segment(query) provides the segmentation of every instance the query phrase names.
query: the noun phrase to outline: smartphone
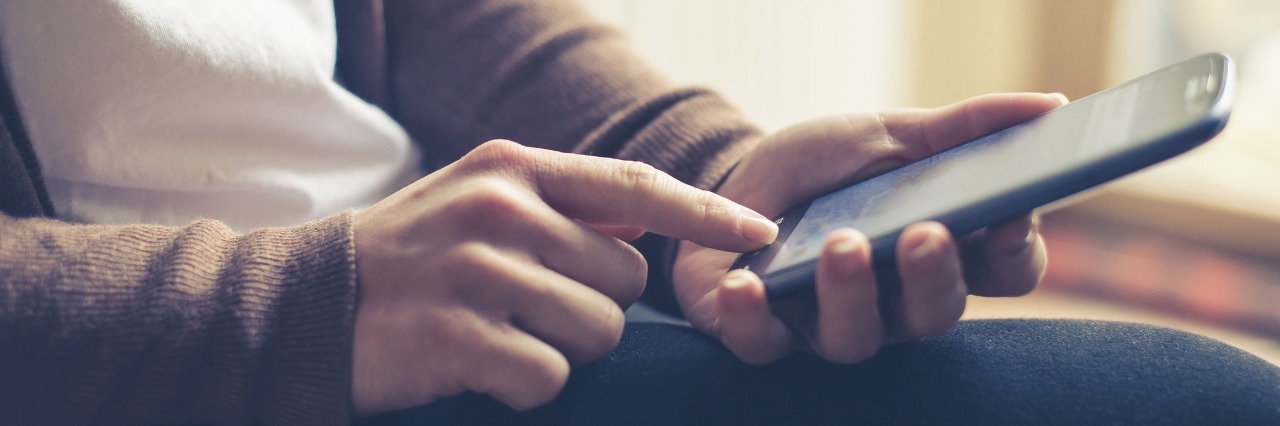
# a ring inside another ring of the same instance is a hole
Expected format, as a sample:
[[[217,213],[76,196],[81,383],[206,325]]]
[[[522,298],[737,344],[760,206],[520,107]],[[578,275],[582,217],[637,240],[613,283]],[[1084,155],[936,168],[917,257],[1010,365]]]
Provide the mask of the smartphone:
[[[882,296],[897,293],[897,288],[885,288],[886,283],[897,283],[894,250],[900,233],[908,224],[928,220],[939,221],[957,236],[1024,215],[1037,208],[1165,160],[1192,149],[1216,136],[1227,123],[1234,90],[1234,65],[1226,55],[1209,53],[1172,65],[1107,90],[1089,96],[1030,119],[793,207],[775,220],[781,228],[777,240],[766,248],[740,256],[732,268],[752,270],[762,278],[770,301],[812,293],[817,261],[826,235],[839,228],[850,227],[864,232],[871,241],[873,259]]]

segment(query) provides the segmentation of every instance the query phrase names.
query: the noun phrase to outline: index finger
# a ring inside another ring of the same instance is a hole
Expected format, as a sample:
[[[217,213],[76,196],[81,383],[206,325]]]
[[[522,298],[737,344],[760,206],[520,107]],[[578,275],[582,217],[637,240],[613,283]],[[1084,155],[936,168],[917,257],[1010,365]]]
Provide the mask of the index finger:
[[[705,247],[738,252],[753,250],[770,243],[776,238],[778,230],[776,224],[752,210],[719,195],[690,186],[651,166],[638,162],[570,154],[531,148],[534,155],[541,157],[534,171],[537,189],[544,201],[563,214],[589,223],[616,226],[631,226],[673,238],[688,240]]]

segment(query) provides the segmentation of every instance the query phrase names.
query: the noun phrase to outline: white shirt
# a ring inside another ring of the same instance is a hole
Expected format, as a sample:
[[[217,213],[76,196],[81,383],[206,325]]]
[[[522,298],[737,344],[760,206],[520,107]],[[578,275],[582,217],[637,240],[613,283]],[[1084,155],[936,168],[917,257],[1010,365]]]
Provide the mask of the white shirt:
[[[0,0],[0,39],[11,84],[56,209],[63,218],[94,223],[141,223],[182,224],[199,217],[219,219],[237,229],[301,223],[345,209],[368,206],[421,175],[420,154],[398,123],[335,83],[336,34],[331,0]]]

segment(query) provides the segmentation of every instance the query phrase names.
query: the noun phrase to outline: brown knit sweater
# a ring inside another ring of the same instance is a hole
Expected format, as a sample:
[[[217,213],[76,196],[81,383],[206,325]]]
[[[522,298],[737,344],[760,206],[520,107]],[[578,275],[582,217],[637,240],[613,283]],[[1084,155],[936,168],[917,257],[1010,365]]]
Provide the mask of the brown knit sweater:
[[[216,221],[201,220],[183,227],[86,225],[58,221],[42,185],[38,163],[20,118],[22,99],[13,99],[7,83],[0,88],[0,295],[0,424],[205,422],[319,424],[348,422],[350,398],[350,361],[357,275],[349,212],[290,228],[262,229],[238,235]],[[704,90],[673,88],[630,52],[618,35],[562,0],[337,0],[339,35],[339,74],[350,90],[391,113],[425,149],[430,168],[447,164],[489,138],[508,138],[528,145],[648,162],[682,180],[706,188],[718,179],[759,132],[719,97]],[[650,238],[640,245],[653,266],[664,267],[663,241]],[[669,276],[661,268],[650,276]]]

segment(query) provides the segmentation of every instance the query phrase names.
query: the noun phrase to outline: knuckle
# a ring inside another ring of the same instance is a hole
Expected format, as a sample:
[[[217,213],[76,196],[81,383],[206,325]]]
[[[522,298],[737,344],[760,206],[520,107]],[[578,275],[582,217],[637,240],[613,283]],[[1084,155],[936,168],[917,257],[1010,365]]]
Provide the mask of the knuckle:
[[[532,378],[532,386],[520,395],[516,396],[513,407],[518,410],[528,410],[549,403],[558,395],[567,383],[570,367],[567,360],[562,357],[558,357],[537,364],[531,367],[528,372]]]
[[[513,310],[536,309],[536,305],[552,300],[557,300],[561,298],[561,294],[556,287],[560,284],[542,279],[517,279],[512,281],[512,288],[508,295],[501,298],[505,301],[504,306]]]
[[[665,174],[650,165],[646,163],[635,161],[625,161],[617,169],[620,179],[630,184],[636,194],[645,194],[662,190]]]
[[[470,269],[482,262],[489,254],[489,248],[481,243],[470,241],[455,245],[443,258],[442,265],[447,268],[457,267]]]
[[[532,159],[532,154],[529,149],[517,143],[507,140],[496,139],[486,142],[478,146],[463,157],[459,162],[472,168],[487,170],[526,166]]]
[[[724,205],[720,203],[717,197],[708,191],[702,191],[696,197],[693,204],[699,213],[703,224],[709,227],[714,226],[727,220],[730,216]]]
[[[505,224],[521,218],[529,218],[530,198],[523,189],[503,179],[497,178],[475,179],[466,195],[462,195],[456,204],[460,210],[464,212],[466,219],[473,224],[478,220],[482,223]]]
[[[494,274],[495,267],[509,263],[500,250],[484,242],[478,241],[467,241],[453,246],[441,259],[441,275],[450,278],[445,282],[454,283],[451,287],[460,294],[469,294],[473,292],[484,292],[482,288],[496,288],[505,283]],[[474,284],[484,284],[478,286]]]
[[[627,265],[630,273],[623,277],[622,293],[617,296],[616,301],[620,306],[628,307],[638,299],[644,291],[647,285],[648,267],[647,261],[639,251],[630,245],[622,244],[624,249],[624,254],[621,259],[621,263]]]
[[[613,351],[620,343],[625,324],[625,315],[621,309],[612,303],[608,303],[604,309],[605,311],[601,319],[593,324],[587,324],[590,330],[590,343],[584,351],[585,361],[595,360]]]

